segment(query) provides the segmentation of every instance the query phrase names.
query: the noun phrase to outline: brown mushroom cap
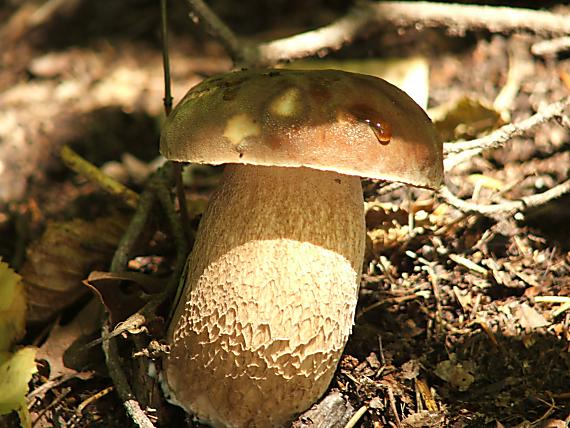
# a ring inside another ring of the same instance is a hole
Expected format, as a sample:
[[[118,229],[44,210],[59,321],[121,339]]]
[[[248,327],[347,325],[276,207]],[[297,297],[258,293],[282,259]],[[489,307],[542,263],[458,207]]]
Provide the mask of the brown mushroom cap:
[[[442,144],[428,116],[406,93],[384,80],[371,76],[334,70],[301,71],[297,70],[253,70],[234,72],[207,79],[190,90],[167,119],[161,138],[161,152],[167,159],[212,164],[236,163],[258,165],[292,167],[302,166],[345,174],[406,183],[422,187],[436,188],[441,184],[443,172]]]

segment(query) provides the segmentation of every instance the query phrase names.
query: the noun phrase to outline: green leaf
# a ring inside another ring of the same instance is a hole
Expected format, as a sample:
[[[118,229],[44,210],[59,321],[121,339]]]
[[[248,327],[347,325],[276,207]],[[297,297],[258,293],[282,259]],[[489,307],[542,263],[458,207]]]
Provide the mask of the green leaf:
[[[25,332],[25,322],[26,302],[24,290],[21,281],[21,277],[9,268],[7,264],[0,261],[0,351],[8,351],[11,345],[18,340],[22,338]]]
[[[28,391],[28,384],[36,370],[35,357],[37,348],[27,347],[21,349],[13,354],[5,352],[0,352],[0,415],[8,414],[14,410],[18,412],[20,418],[21,426],[27,428],[31,426],[30,419],[26,403],[26,395]]]

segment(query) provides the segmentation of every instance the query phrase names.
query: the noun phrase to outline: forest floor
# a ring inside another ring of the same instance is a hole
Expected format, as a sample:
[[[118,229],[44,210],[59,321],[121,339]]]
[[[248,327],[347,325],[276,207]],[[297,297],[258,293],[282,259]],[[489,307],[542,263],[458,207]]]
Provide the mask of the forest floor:
[[[33,2],[4,2],[0,7],[0,256],[23,276],[30,304],[25,342],[39,347],[39,370],[30,384],[29,408],[34,427],[124,427],[132,425],[109,378],[100,346],[86,346],[101,332],[96,313],[89,304],[89,290],[80,282],[94,270],[106,270],[133,209],[74,172],[60,160],[59,151],[65,145],[138,193],[157,164],[164,86],[157,2],[89,2],[76,0],[50,10]],[[359,417],[354,426],[369,427],[567,427],[570,423],[570,194],[526,210],[499,210],[491,215],[459,209],[437,193],[425,190],[385,190],[383,183],[364,180],[368,242],[355,327],[330,388],[342,394]],[[531,46],[542,38],[527,34],[502,35],[484,31],[449,36],[439,29],[410,29],[400,32],[388,30],[367,35],[331,55],[334,60],[422,56],[429,65],[429,108],[447,106],[440,127],[444,141],[466,140],[485,135],[504,124],[528,118],[544,106],[570,96],[570,55],[531,55]],[[446,185],[458,196],[481,206],[536,195],[570,179],[570,132],[552,120],[498,148],[476,155],[447,174]],[[182,3],[172,11],[170,46],[174,101],[205,77],[230,70],[233,64],[220,45],[193,28]],[[232,13],[222,0],[218,3],[230,24],[243,33],[263,32],[263,37],[275,37],[328,22],[343,13],[343,6],[329,9],[314,0],[310,19],[302,13],[299,1],[256,10],[267,21],[262,29],[242,16],[256,8]],[[173,269],[175,250],[165,216],[154,210],[128,268],[164,279]],[[220,168],[192,167],[184,174],[193,228],[219,176]],[[157,426],[182,426],[172,421],[181,415],[175,410],[156,410]],[[0,417],[0,427],[17,426],[17,416]],[[121,341],[121,353],[128,356],[134,345]],[[409,211],[415,212],[415,228],[409,229]],[[570,7],[554,6],[558,12],[570,14]],[[295,426],[309,426],[306,417],[297,421]],[[126,370],[133,377],[140,368],[129,366]]]

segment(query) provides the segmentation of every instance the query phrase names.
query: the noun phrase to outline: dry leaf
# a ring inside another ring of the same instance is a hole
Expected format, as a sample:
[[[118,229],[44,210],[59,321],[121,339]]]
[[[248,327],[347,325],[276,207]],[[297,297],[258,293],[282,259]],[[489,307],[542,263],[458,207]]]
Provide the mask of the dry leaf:
[[[468,181],[475,185],[475,186],[482,187],[498,191],[503,190],[504,184],[502,181],[492,177],[486,176],[482,174],[472,174],[467,177]]]
[[[465,96],[457,100],[449,102],[434,109],[430,109],[429,114],[433,121],[441,137],[445,141],[449,141],[461,139],[470,139],[495,129],[503,125],[500,112],[494,109],[492,105],[486,101],[472,97]]]
[[[105,269],[127,225],[126,218],[119,216],[99,218],[91,222],[77,219],[67,222],[49,224],[43,236],[28,248],[26,261],[21,271],[29,302],[28,321],[43,321],[51,318],[65,307],[73,303],[88,291],[80,282],[93,270]]]
[[[515,312],[516,316],[519,320],[520,325],[526,330],[530,330],[542,327],[549,325],[549,322],[538,312],[527,304],[525,302],[519,306]]]
[[[123,321],[143,307],[148,300],[148,295],[160,292],[165,289],[167,281],[137,272],[122,272],[116,273],[95,271],[90,274],[84,284],[92,289],[109,314],[111,323],[115,324]],[[133,287],[125,287],[120,284],[131,283]]]
[[[467,391],[475,379],[470,370],[467,366],[470,364],[463,364],[459,362],[450,360],[439,362],[435,370],[435,374],[443,380],[449,383],[453,387],[461,391]]]
[[[439,427],[443,426],[444,418],[445,418],[444,414],[435,412],[431,412],[426,410],[422,410],[407,417],[401,422],[401,426],[405,428],[420,428]]]
[[[372,252],[376,257],[384,252],[400,245],[410,239],[409,215],[409,211],[391,203],[372,202],[366,204],[365,211],[365,218],[368,236]],[[411,208],[414,213],[414,224],[415,228],[420,228],[434,230],[443,224],[444,217],[440,215],[434,215],[435,211],[429,212],[428,209],[433,210],[433,205],[427,206],[424,201],[419,201]]]
[[[60,376],[75,376],[84,379],[91,377],[91,372],[80,372],[73,368],[69,367],[65,364],[65,354],[72,344],[82,337],[91,335],[100,329],[101,306],[94,298],[72,321],[62,326],[57,322],[53,327],[45,343],[40,347],[37,357],[38,360],[44,360],[49,364],[50,370],[49,378],[53,379]],[[86,348],[82,351],[89,353],[90,349]]]
[[[401,365],[402,372],[401,375],[403,379],[409,380],[417,378],[420,372],[420,365],[419,361],[413,359]]]

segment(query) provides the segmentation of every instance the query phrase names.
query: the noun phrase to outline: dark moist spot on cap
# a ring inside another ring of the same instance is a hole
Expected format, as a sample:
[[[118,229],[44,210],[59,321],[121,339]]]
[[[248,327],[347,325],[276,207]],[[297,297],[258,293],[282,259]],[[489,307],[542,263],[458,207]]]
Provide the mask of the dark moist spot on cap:
[[[333,180],[338,184],[341,184],[342,182],[340,181],[342,180],[337,178]]]
[[[237,96],[240,89],[239,85],[234,87],[232,87],[224,89],[223,95],[222,97],[224,101],[233,101]]]
[[[347,110],[348,114],[354,117],[357,121],[365,123],[371,128],[379,142],[384,145],[388,145],[392,137],[392,126],[386,121],[385,121],[379,112],[370,106],[365,104],[352,104]]]
[[[240,85],[246,81],[250,79],[250,77],[246,76],[242,77],[241,77],[234,80],[226,80],[222,82],[222,86],[226,88],[234,87]]]
[[[323,82],[318,79],[311,79],[311,82],[309,86],[309,95],[318,103],[323,103],[328,101],[331,99],[332,95],[325,82]]]

